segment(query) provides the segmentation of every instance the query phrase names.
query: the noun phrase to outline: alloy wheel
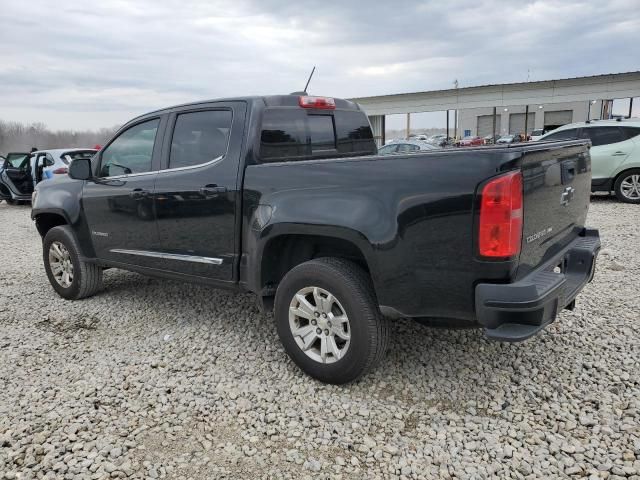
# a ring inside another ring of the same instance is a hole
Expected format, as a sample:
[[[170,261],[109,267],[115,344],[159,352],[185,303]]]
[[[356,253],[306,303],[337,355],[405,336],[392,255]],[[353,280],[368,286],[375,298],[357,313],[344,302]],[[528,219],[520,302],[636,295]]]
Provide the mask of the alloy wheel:
[[[620,190],[623,196],[631,200],[636,200],[640,199],[640,174],[632,174],[624,178],[620,184]]]
[[[54,278],[58,284],[64,288],[69,288],[73,281],[74,269],[70,254],[67,248],[60,241],[54,241],[49,248],[49,265]]]
[[[323,288],[313,286],[301,289],[294,296],[289,307],[289,326],[292,334],[299,348],[310,358],[317,362],[325,364],[334,363],[343,358],[349,349],[351,336],[350,323],[345,310],[335,296]]]

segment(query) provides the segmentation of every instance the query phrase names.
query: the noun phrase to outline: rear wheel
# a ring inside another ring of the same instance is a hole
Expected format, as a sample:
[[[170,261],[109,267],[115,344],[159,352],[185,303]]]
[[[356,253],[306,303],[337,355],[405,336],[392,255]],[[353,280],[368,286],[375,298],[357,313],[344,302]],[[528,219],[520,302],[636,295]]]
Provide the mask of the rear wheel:
[[[369,371],[380,361],[387,347],[389,334],[387,320],[380,313],[370,279],[363,269],[353,262],[335,258],[320,258],[296,266],[284,277],[277,290],[275,301],[275,315],[278,333],[287,353],[298,366],[309,375],[323,382],[337,384],[343,384],[355,380]]]
[[[638,204],[640,203],[640,169],[631,169],[625,172],[624,172],[617,178],[614,186],[614,190],[617,198],[622,202]]]
[[[65,299],[81,299],[95,294],[102,285],[102,268],[94,264],[89,263],[81,259],[80,249],[74,236],[68,225],[53,227],[45,236],[43,244],[43,257],[45,269],[49,280],[55,291]]]

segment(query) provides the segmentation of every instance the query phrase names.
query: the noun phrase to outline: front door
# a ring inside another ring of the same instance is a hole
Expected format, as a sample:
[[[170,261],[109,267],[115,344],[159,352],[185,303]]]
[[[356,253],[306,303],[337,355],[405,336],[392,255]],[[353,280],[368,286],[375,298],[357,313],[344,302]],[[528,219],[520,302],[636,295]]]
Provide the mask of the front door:
[[[85,183],[82,202],[89,229],[98,258],[121,263],[150,267],[154,267],[157,260],[147,253],[157,248],[158,239],[153,202],[153,190],[159,164],[161,145],[160,137],[165,123],[161,117],[144,120],[120,132],[101,152],[96,158],[96,178]]]
[[[236,219],[239,193],[238,179],[246,106],[244,102],[225,102],[181,109],[171,114],[164,142],[162,168],[157,177],[154,198],[157,215],[160,250],[164,256],[163,269],[179,273],[222,281],[233,281],[234,266],[238,253],[236,246]]]

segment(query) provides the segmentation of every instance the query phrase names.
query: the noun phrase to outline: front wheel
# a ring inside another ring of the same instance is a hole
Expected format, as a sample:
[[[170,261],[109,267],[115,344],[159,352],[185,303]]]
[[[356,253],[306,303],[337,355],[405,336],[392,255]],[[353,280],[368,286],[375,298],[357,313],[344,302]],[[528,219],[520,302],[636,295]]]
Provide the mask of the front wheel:
[[[76,240],[69,226],[65,225],[55,227],[48,231],[43,241],[43,257],[45,269],[49,280],[55,291],[65,299],[79,299],[93,295],[98,291],[102,283],[102,268],[94,264],[89,263],[83,260]]]
[[[617,198],[622,202],[629,203],[640,204],[640,169],[631,169],[622,173],[617,179],[614,186],[614,190]]]
[[[336,258],[319,258],[297,266],[285,275],[277,290],[275,301],[275,317],[279,336],[288,355],[307,374],[325,383],[344,384],[355,380],[369,371],[382,359],[388,343],[389,333],[387,321],[380,313],[370,279],[363,269],[353,262]]]

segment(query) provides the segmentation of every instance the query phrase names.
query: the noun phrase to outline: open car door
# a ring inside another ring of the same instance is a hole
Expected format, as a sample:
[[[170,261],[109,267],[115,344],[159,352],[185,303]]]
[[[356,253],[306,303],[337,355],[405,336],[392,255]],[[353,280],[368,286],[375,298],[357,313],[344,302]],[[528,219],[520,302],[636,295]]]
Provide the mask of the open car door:
[[[34,186],[31,159],[32,156],[28,153],[9,153],[0,172],[0,197],[8,201],[30,201]]]

